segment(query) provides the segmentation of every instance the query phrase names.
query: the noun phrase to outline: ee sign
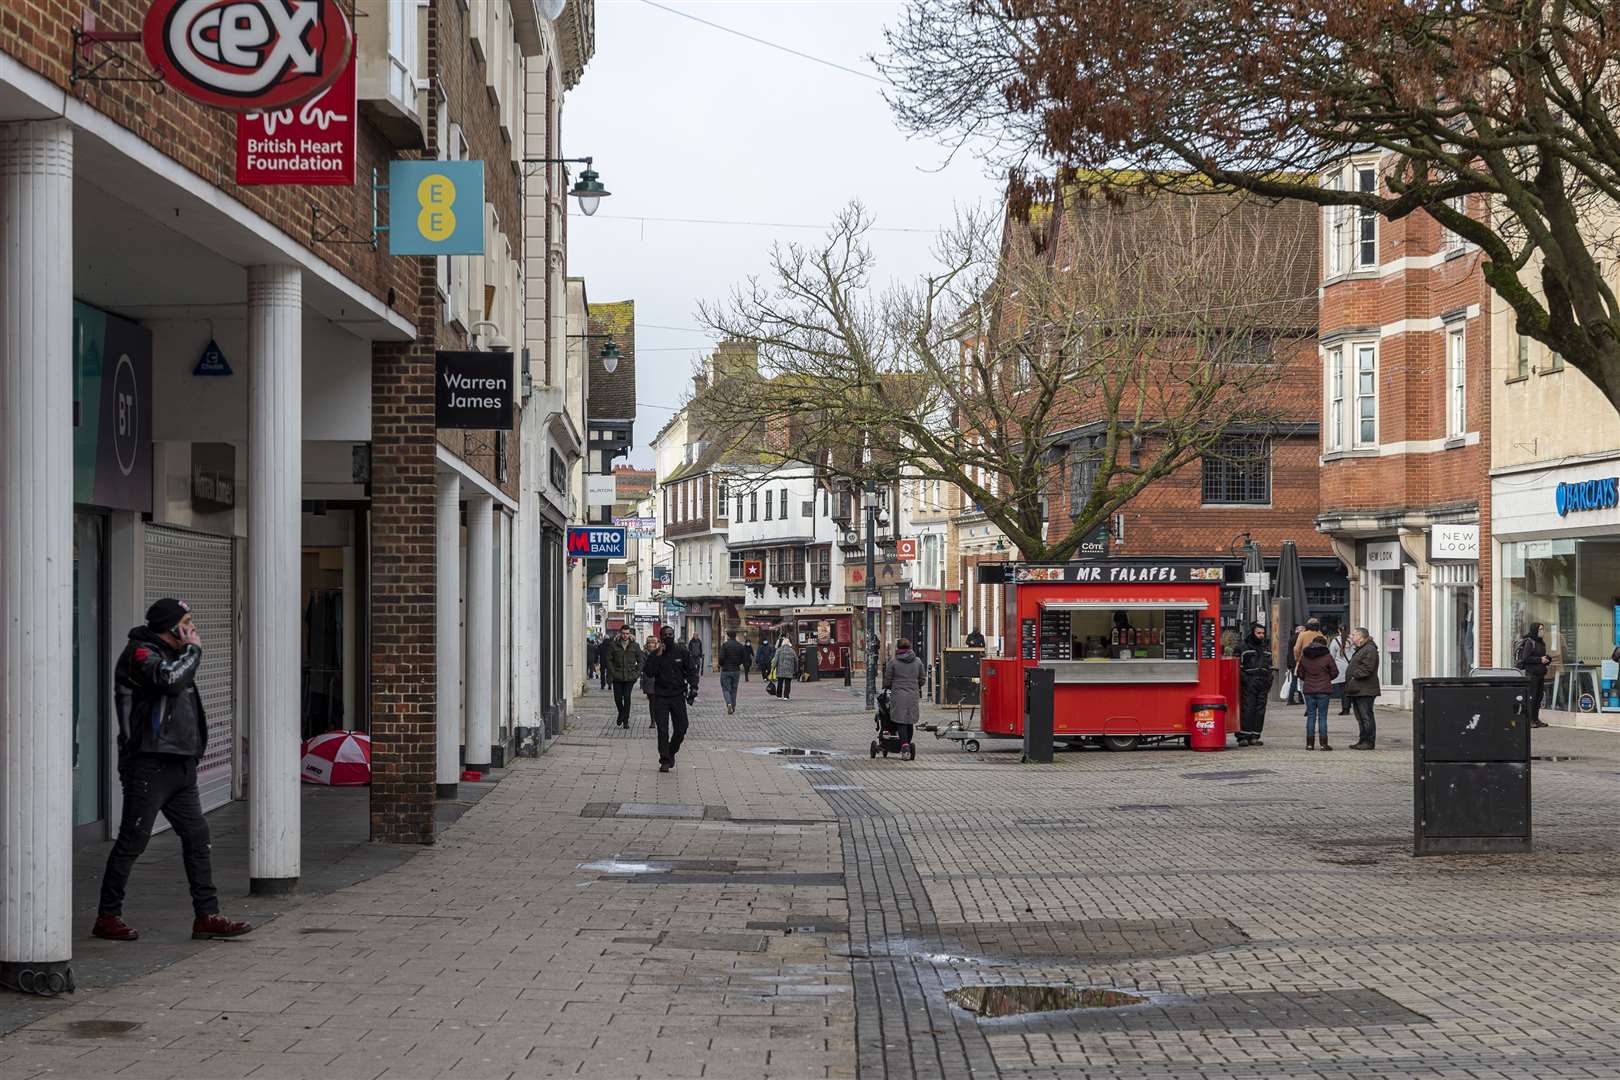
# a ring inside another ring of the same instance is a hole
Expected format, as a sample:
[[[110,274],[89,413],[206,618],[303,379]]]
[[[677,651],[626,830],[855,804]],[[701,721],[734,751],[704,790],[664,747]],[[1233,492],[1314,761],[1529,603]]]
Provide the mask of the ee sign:
[[[484,166],[482,161],[426,161],[391,161],[389,172],[389,251],[391,255],[480,255],[484,253]]]
[[[186,96],[212,107],[239,112],[267,112],[297,105],[328,89],[348,66],[355,45],[349,21],[339,0],[153,0],[142,25],[143,51],[165,82]]]
[[[598,527],[569,527],[567,535],[567,555],[572,558],[624,559],[626,555],[625,528],[620,527]]]

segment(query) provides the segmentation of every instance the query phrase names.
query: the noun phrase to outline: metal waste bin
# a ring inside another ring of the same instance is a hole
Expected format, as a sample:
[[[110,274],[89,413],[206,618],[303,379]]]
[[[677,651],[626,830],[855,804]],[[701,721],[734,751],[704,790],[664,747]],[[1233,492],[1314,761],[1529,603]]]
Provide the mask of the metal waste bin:
[[[1052,668],[1031,667],[1025,669],[1025,694],[1023,762],[1051,763],[1053,758],[1054,700],[1055,672]]]
[[[1224,697],[1209,695],[1193,696],[1189,703],[1191,714],[1189,745],[1191,750],[1208,752],[1225,750],[1227,741],[1227,703]]]
[[[1461,678],[1414,679],[1414,854],[1528,852],[1531,848],[1529,679],[1517,674]]]

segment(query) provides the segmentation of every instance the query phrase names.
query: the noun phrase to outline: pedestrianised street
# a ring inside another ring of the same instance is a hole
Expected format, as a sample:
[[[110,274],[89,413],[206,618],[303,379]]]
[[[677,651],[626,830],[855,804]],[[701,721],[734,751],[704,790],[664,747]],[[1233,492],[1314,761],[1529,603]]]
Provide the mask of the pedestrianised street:
[[[288,903],[245,939],[204,944],[164,968],[78,993],[0,1041],[0,1077],[199,1077],[265,1080],[502,1080],[509,1077],[691,1078],[940,1077],[1070,1080],[1105,1078],[1613,1077],[1620,1074],[1620,934],[1614,865],[1620,833],[1620,756],[1607,733],[1554,728],[1535,733],[1535,852],[1527,855],[1412,857],[1410,729],[1391,711],[1378,753],[1305,754],[1295,709],[1275,705],[1266,747],[1202,755],[1180,749],[1060,752],[1051,765],[1020,764],[1016,743],[988,743],[976,755],[922,734],[916,761],[868,756],[872,725],[858,692],[831,681],[799,685],[790,702],[768,697],[754,679],[730,716],[706,682],[675,771],[660,774],[644,702],[619,729],[607,693],[589,692],[572,727],[546,756],[521,760],[439,839],[393,868],[327,895]],[[131,888],[159,888],[173,837],[157,837]],[[1334,741],[1349,744],[1348,718],[1332,716]]]

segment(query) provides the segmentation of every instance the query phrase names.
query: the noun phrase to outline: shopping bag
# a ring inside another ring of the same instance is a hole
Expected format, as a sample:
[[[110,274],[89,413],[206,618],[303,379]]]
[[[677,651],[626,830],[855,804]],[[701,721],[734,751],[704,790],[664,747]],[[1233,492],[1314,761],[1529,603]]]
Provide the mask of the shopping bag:
[[[1278,696],[1279,701],[1287,702],[1291,699],[1294,686],[1294,674],[1292,671],[1284,672],[1283,677],[1280,683],[1280,688]]]
[[[778,696],[779,692],[778,684],[773,680],[766,681],[766,689],[768,694],[772,696]]]

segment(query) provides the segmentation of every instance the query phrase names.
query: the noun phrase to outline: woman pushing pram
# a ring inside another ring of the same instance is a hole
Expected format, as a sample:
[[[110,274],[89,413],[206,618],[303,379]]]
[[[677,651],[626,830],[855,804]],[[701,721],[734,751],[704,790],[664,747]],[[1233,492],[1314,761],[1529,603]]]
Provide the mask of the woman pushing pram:
[[[916,756],[912,733],[920,717],[920,701],[926,685],[926,664],[912,651],[910,640],[902,638],[898,642],[894,657],[884,666],[883,692],[879,699],[879,709],[876,719],[879,738],[872,743],[871,756],[876,757],[878,753],[898,752],[909,761]]]

